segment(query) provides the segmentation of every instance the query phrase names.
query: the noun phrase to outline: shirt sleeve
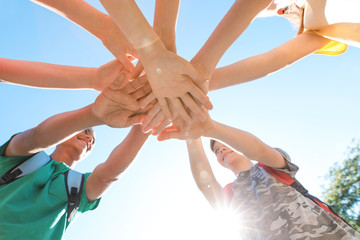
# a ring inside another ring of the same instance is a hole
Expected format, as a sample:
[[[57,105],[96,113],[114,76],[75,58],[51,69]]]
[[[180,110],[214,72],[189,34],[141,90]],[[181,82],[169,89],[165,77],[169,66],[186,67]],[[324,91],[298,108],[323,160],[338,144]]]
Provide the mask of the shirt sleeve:
[[[97,208],[100,202],[100,198],[94,201],[90,202],[89,201],[86,195],[86,190],[85,192],[87,180],[91,173],[85,173],[84,175],[83,190],[82,190],[80,203],[78,211],[82,213],[86,212],[87,211],[93,210]]]
[[[0,176],[1,176],[11,169],[17,165],[33,156],[34,154],[29,155],[25,156],[21,156],[9,157],[4,156],[6,149],[8,146],[11,140],[16,134],[12,136],[7,142],[0,146]]]
[[[287,152],[279,148],[274,148],[278,151],[279,151],[285,160],[288,167],[289,168],[273,168],[276,169],[278,171],[288,174],[291,178],[295,178],[295,176],[297,172],[299,169],[299,167],[291,162],[291,159]]]
[[[334,56],[342,54],[346,51],[348,46],[346,44],[333,40],[331,40],[331,41],[320,49],[313,53],[316,54],[320,54],[325,55]],[[318,34],[315,32],[317,31],[308,30],[304,31],[307,33],[310,33],[315,34],[321,36],[323,36]]]

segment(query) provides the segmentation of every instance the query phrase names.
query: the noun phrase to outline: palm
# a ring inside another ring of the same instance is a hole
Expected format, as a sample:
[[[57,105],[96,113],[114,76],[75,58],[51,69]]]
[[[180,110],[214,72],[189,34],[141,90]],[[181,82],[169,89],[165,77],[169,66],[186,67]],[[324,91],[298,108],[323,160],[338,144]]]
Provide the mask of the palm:
[[[113,109],[109,109],[103,117],[105,124],[111,127],[118,128],[128,127],[134,124],[131,120],[131,114],[132,116],[133,112],[124,109],[112,108]]]
[[[96,116],[104,122],[107,126],[118,128],[127,127],[136,123],[132,121],[132,116],[135,112],[121,107],[117,101],[114,101],[114,98],[110,98],[104,94],[100,94],[93,105],[93,111]]]

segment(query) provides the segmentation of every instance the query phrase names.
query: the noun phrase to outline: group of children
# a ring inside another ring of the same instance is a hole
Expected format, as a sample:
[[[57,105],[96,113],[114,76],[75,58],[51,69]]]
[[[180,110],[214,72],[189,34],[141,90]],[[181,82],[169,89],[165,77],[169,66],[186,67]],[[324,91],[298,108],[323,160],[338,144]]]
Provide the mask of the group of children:
[[[116,59],[98,68],[75,67],[0,58],[0,79],[6,83],[45,88],[94,89],[101,92],[94,103],[77,110],[54,115],[33,128],[14,135],[0,149],[0,239],[61,239],[75,212],[84,212],[96,208],[103,193],[114,183],[133,160],[148,137],[150,130],[161,141],[173,138],[186,140],[192,172],[197,185],[213,208],[228,207],[238,214],[239,238],[252,239],[360,239],[360,235],[326,205],[308,192],[294,177],[298,169],[284,150],[270,147],[250,133],[221,124],[211,119],[207,111],[213,107],[206,95],[210,91],[253,80],[276,71],[312,53],[334,55],[344,53],[347,44],[360,46],[360,19],[356,10],[360,8],[360,2],[356,0],[305,0],[301,1],[283,0],[237,0],[203,46],[190,62],[176,55],[175,30],[180,1],[156,0],[154,23],[151,27],[133,0],[100,0],[109,15],[105,14],[81,0],[37,0],[36,2],[63,15],[99,38]],[[258,14],[265,11],[286,17],[300,25],[297,37],[268,52],[220,68],[215,67],[225,52]],[[69,183],[73,167],[90,153],[95,140],[92,127],[103,124],[118,128],[133,126],[127,137],[112,152],[107,160],[97,166],[92,173],[79,174],[78,185],[74,187]],[[201,137],[212,137],[211,148],[220,164],[233,172],[238,177],[234,182],[222,188],[212,172],[201,142]],[[48,157],[43,151],[56,145],[54,152]],[[134,67],[130,61],[139,58],[139,63]],[[254,165],[251,159],[259,163]]]

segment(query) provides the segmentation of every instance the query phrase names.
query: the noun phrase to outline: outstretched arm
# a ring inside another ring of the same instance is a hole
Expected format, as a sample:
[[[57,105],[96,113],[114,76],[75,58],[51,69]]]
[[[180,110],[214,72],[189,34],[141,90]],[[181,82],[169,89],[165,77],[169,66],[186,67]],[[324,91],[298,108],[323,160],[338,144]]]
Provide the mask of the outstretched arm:
[[[211,129],[204,134],[204,136],[220,140],[230,146],[234,149],[242,153],[249,159],[257,161],[274,168],[283,168],[287,166],[285,161],[281,154],[276,150],[263,142],[258,138],[250,133],[213,121],[213,125]]]
[[[43,88],[70,89],[93,89],[101,91],[122,74],[127,74],[127,70],[123,66],[118,60],[114,60],[97,68],[85,67],[80,67],[52,64],[39,62],[16,60],[0,58],[0,81],[13,84]]]
[[[174,0],[170,1],[166,0],[156,0],[154,19],[153,28],[166,48],[172,52],[176,53],[176,26],[179,8],[180,0]]]
[[[5,156],[23,156],[36,153],[51,147],[70,138],[78,132],[84,129],[101,124],[103,123],[91,112],[91,104],[81,109],[76,110],[55,115],[47,119],[36,127],[15,135],[11,140],[5,152]]]
[[[189,157],[192,174],[196,184],[205,197],[213,208],[216,208],[220,206],[224,203],[224,196],[223,189],[217,181],[212,171],[211,167],[209,163],[206,155],[204,151],[202,143],[200,138],[186,141]]]
[[[125,75],[122,79],[118,79],[115,81],[99,95],[94,103],[83,108],[76,110],[55,115],[49,118],[34,128],[23,132],[14,136],[11,140],[5,152],[5,156],[22,156],[35,153],[51,147],[71,137],[78,132],[84,129],[94,126],[104,124],[113,127],[127,127],[140,122],[143,117],[142,115],[133,115],[139,109],[136,100],[146,95],[151,90],[142,90],[136,91],[128,90],[127,86],[133,86],[129,84],[123,88],[119,87],[125,79]]]
[[[87,181],[86,188],[86,194],[89,201],[93,201],[101,197],[104,192],[115,182],[119,179],[121,175],[128,167],[135,158],[137,154],[145,142],[149,134],[142,133],[141,126],[137,125],[138,126],[133,126],[131,130],[127,136],[112,152],[106,161],[95,168],[93,172],[89,177]]]
[[[236,0],[232,7],[218,25],[205,44],[191,61],[196,66],[201,70],[203,74],[210,78],[219,60],[226,51],[250,24],[259,12],[266,8],[271,4],[272,0]]]
[[[159,140],[165,140],[173,138],[190,140],[198,138],[201,136],[212,138],[219,140],[230,146],[234,149],[240,152],[248,158],[248,159],[257,161],[274,168],[283,168],[287,166],[285,161],[281,154],[278,151],[264,143],[260,139],[249,133],[217,122],[211,119],[207,113],[207,120],[203,122],[198,121],[190,122],[185,122],[179,123],[175,126],[169,127],[162,132],[158,137]]]
[[[127,69],[131,71],[133,66],[128,57],[131,56],[137,56],[137,54],[133,47],[126,38],[110,17],[95,8],[83,0],[34,0],[32,1],[47,8],[59,14],[82,27],[89,32],[102,41],[104,45],[125,67]]]
[[[250,57],[227,66],[215,69],[210,81],[209,90],[214,90],[254,80],[275,72],[295,62],[321,48],[327,44],[330,40],[311,33],[303,33],[279,46],[265,53]]]

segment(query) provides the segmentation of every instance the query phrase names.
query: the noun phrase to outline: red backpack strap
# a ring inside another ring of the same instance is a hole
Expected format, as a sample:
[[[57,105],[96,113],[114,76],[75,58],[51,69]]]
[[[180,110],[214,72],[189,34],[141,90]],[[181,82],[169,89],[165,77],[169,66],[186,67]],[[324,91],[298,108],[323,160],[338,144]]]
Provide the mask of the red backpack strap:
[[[323,209],[330,213],[336,217],[344,221],[341,217],[336,214],[332,209],[320,200],[317,198],[309,194],[305,187],[303,187],[301,183],[295,179],[291,178],[288,174],[285,173],[265,165],[261,163],[258,163],[258,166],[264,168],[267,172],[278,180],[284,183],[284,184],[288,185],[292,187],[306,197],[310,199]]]
[[[231,201],[233,197],[234,193],[232,189],[232,187],[233,183],[230,183],[226,185],[223,189],[223,190],[228,201]]]
[[[258,163],[258,166],[264,168],[267,172],[278,180],[286,184],[286,185],[290,185],[294,183],[295,180],[288,175],[288,174],[275,169],[265,165],[261,163]]]

